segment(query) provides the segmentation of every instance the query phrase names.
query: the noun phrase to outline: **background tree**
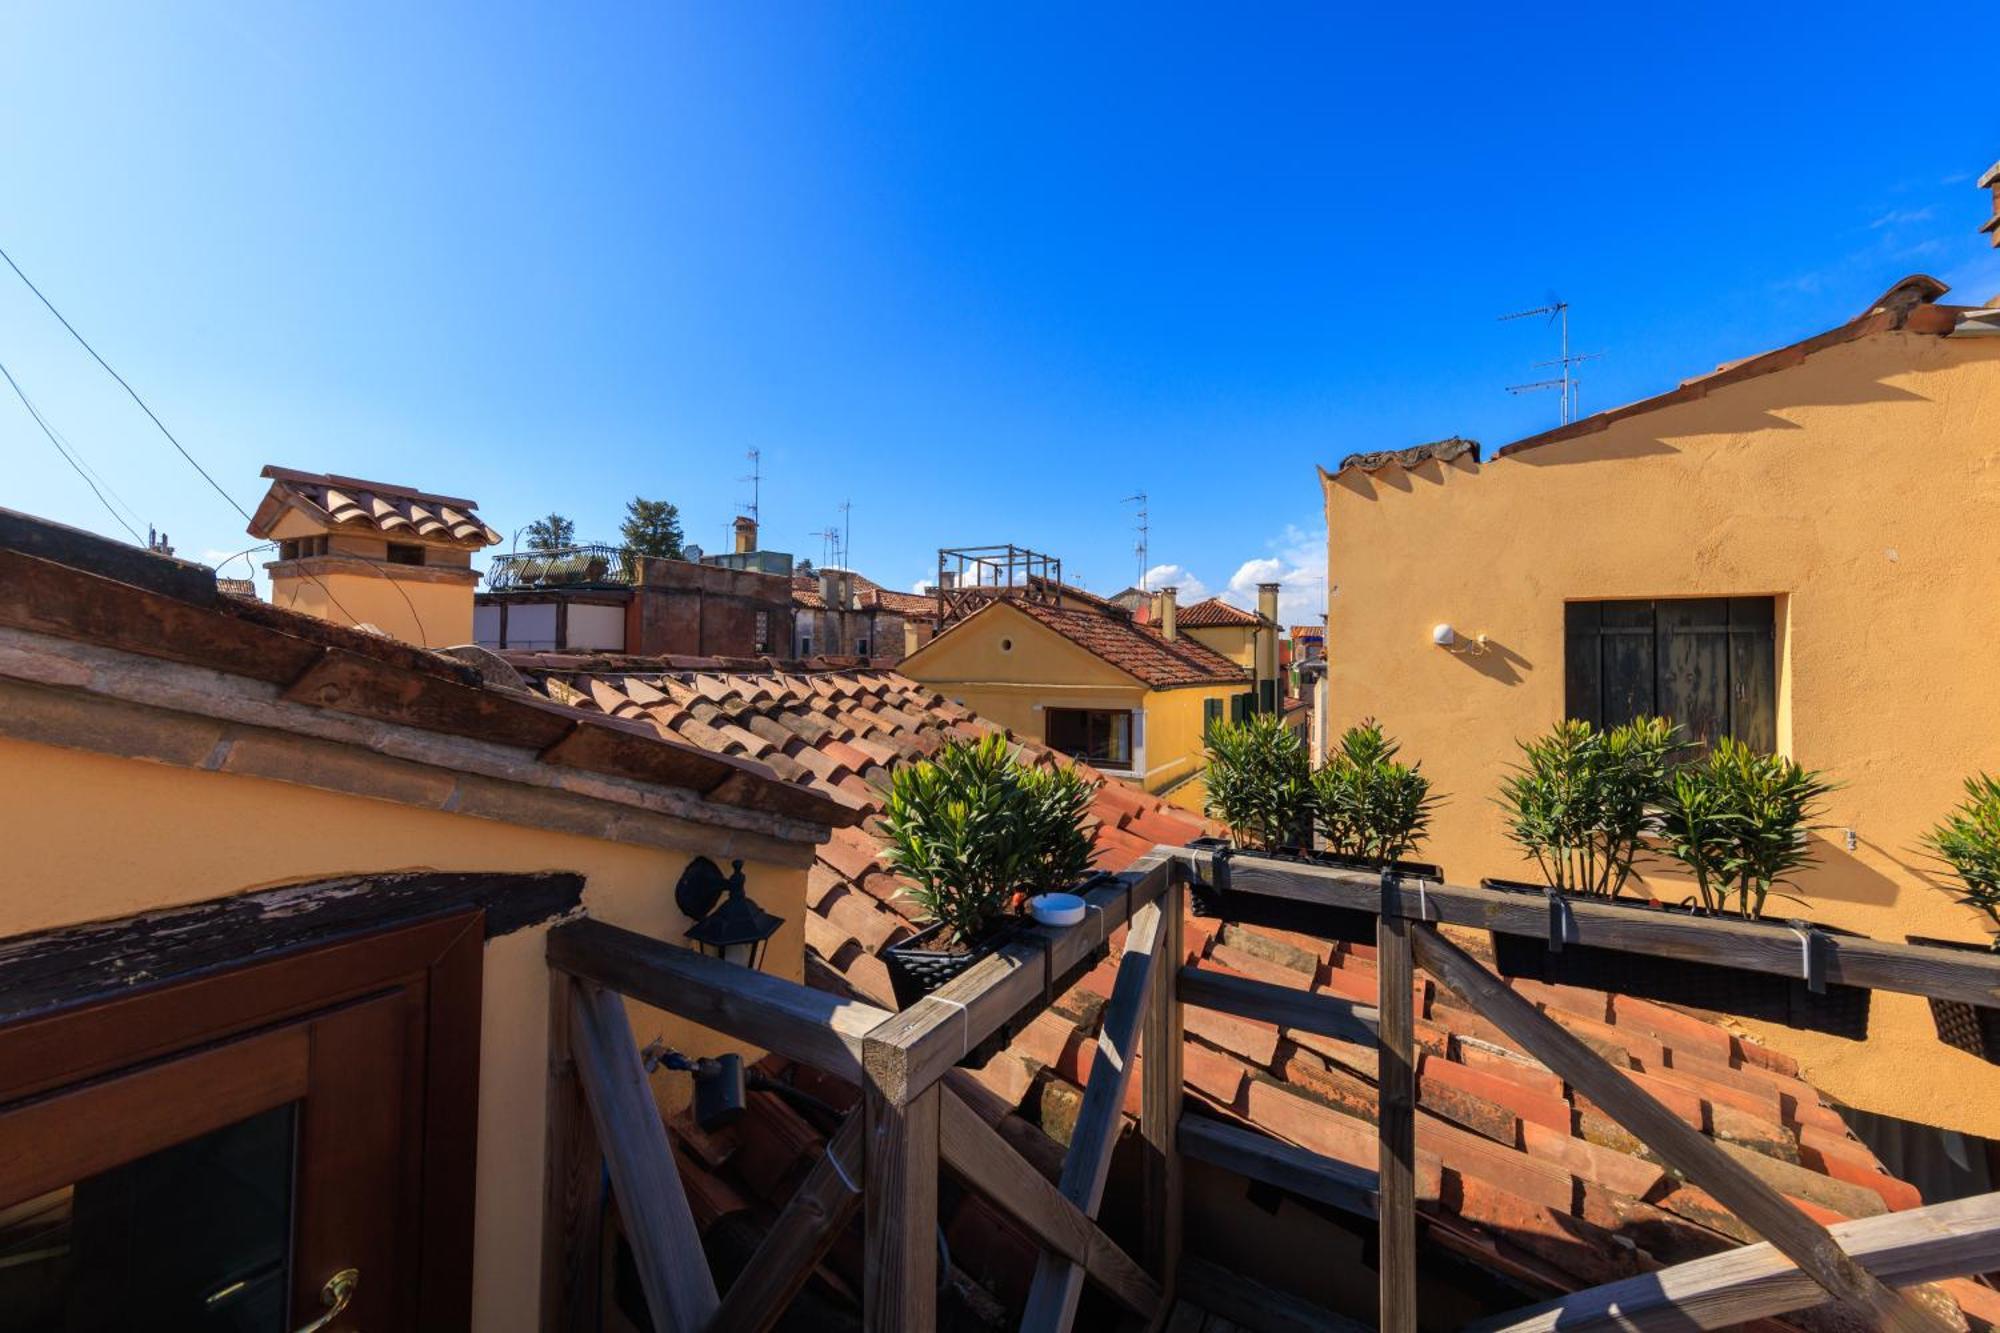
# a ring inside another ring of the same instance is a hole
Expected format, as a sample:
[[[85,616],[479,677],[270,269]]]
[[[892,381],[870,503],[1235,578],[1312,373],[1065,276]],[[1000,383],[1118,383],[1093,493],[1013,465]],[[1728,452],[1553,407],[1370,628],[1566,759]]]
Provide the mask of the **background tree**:
[[[620,529],[625,548],[632,554],[674,559],[683,558],[683,535],[676,506],[669,502],[635,498],[627,505],[627,515]]]
[[[527,545],[530,550],[544,552],[565,548],[574,544],[574,522],[554,512],[527,525]]]
[[[812,576],[817,572],[813,563],[809,558],[802,558],[794,564],[794,572],[797,575]]]

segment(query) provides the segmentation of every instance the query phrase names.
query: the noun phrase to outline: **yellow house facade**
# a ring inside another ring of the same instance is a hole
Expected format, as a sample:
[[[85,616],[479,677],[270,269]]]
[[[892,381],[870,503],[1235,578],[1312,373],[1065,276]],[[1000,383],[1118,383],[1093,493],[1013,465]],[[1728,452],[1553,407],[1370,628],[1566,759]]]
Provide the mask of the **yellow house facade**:
[[[1570,714],[1612,723],[1636,710],[1678,713],[1708,735],[1733,732],[1839,780],[1813,845],[1819,864],[1797,877],[1803,904],[1773,909],[1883,939],[1981,939],[1981,922],[1947,893],[1918,839],[1958,798],[1965,775],[2000,769],[2000,703],[1986,659],[2000,636],[2000,523],[2000,320],[1988,310],[1938,304],[1943,286],[1923,277],[1905,280],[1846,326],[1729,367],[1660,396],[1508,446],[1487,461],[1469,440],[1353,457],[1322,477],[1329,535],[1327,673],[1320,702],[1331,735],[1367,717],[1379,718],[1446,796],[1422,854],[1462,884],[1487,876],[1534,879],[1492,800],[1522,741]],[[1922,998],[1880,993],[1865,1042],[1790,1030],[1771,1032],[1801,1059],[1803,1076],[1859,1109],[2000,1138],[2000,1069],[1940,1043]],[[1658,896],[1671,898],[1672,875],[1646,870]]]
[[[435,648],[474,643],[472,592],[480,577],[471,565],[472,555],[502,539],[476,516],[474,502],[377,482],[268,466],[262,472],[273,483],[253,515],[247,532],[278,546],[279,558],[267,564],[274,604],[341,624],[370,625],[406,643]]]
[[[898,664],[905,674],[1016,733],[1072,755],[1149,792],[1159,792],[1192,775],[1201,767],[1206,723],[1244,708],[1251,681],[1246,669],[1205,644],[1146,625],[1096,599],[1077,597],[1057,601],[999,598],[947,628]]]
[[[742,869],[747,894],[780,921],[761,966],[793,981],[803,976],[806,868],[831,831],[859,817],[847,802],[781,780],[765,766],[664,740],[650,729],[533,698],[497,659],[458,661],[214,590],[213,572],[0,510],[0,821],[7,853],[0,877],[0,1137],[48,1178],[7,1171],[0,1187],[40,1191],[34,1205],[81,1228],[92,1209],[84,1175],[133,1168],[199,1133],[196,1146],[277,1113],[297,1117],[297,1189],[289,1328],[319,1314],[320,1284],[341,1266],[362,1271],[350,1317],[360,1328],[539,1330],[545,1302],[563,1298],[544,1271],[550,1229],[563,1226],[561,1173],[548,1158],[552,1067],[549,929],[580,915],[690,948],[675,886],[698,858]],[[698,1056],[742,1048],[670,1015],[628,1002],[632,1031]],[[688,1079],[660,1073],[654,1091],[667,1109],[686,1103]],[[108,1140],[132,1162],[97,1151]]]

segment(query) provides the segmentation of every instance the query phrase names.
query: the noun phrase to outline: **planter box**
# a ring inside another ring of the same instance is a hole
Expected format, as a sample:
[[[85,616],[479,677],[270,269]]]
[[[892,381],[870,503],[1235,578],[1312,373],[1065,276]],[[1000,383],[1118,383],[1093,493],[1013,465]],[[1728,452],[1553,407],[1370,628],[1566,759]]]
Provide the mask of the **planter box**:
[[[1377,937],[1377,914],[1366,910],[1301,902],[1252,893],[1198,888],[1193,895],[1195,915],[1216,917],[1228,922],[1282,929],[1342,942],[1373,945]],[[1380,874],[1386,867],[1408,878],[1443,884],[1443,873],[1434,865],[1400,861],[1389,863],[1292,848],[1269,852],[1234,849],[1223,839],[1203,839],[1189,845],[1205,847],[1227,857],[1278,864],[1305,864]]]
[[[1973,1054],[1991,1063],[2000,1064],[2000,1008],[1973,1005],[1959,1001],[1930,998],[1929,1003],[1939,1038],[1945,1045]],[[1906,936],[1910,944],[1991,955],[1992,951],[1985,945],[1916,936]]]
[[[1500,975],[1575,986],[1758,1019],[1858,1040],[1866,1038],[1872,995],[1870,989],[1830,983],[1818,994],[1802,978],[1760,973],[1723,965],[1575,944],[1552,950],[1545,939],[1495,932],[1491,939]],[[1634,911],[1680,911],[1656,903],[1594,897],[1572,899]],[[1542,885],[1488,878],[1481,886],[1498,891],[1546,895]],[[1786,948],[1800,949],[1799,938],[1788,925],[1759,922]],[[1831,934],[1843,934],[1825,926],[1817,928]]]

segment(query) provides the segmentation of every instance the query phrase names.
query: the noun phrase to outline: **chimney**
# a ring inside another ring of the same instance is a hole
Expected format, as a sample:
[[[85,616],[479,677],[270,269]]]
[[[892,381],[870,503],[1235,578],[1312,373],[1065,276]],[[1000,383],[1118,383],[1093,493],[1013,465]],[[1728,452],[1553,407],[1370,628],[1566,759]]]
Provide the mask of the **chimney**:
[[[734,521],[734,549],[736,554],[745,554],[757,550],[758,525],[756,520],[748,516],[738,516]]]
[[[1177,613],[1177,587],[1164,587],[1158,590],[1159,603],[1158,626],[1163,637],[1169,640],[1175,640],[1178,634]]]
[[[1258,615],[1261,622],[1256,632],[1255,667],[1257,701],[1259,710],[1276,713],[1278,706],[1278,611],[1280,583],[1267,582],[1258,584]]]
[[[819,590],[822,602],[828,611],[843,609],[841,605],[841,580],[839,571],[828,568],[821,568],[818,573]]]

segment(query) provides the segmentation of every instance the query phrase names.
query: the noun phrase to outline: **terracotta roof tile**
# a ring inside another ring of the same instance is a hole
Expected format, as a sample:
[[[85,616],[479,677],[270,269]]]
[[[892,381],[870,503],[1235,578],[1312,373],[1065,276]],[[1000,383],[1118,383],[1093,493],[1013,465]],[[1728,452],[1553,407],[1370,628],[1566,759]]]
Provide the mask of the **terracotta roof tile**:
[[[393,538],[418,539],[481,548],[499,543],[503,537],[478,519],[473,501],[433,495],[408,487],[268,466],[261,473],[273,483],[246,529],[257,537],[268,537],[283,511],[294,508],[321,522],[334,526],[359,527]]]
[[[1233,626],[1254,627],[1262,623],[1258,615],[1212,597],[1177,610],[1176,615],[1177,625],[1182,628],[1200,628]]]
[[[1194,685],[1244,683],[1250,679],[1245,669],[1205,644],[1183,634],[1169,641],[1155,628],[1138,624],[1121,611],[1074,605],[1057,606],[1035,601],[1009,599],[994,602],[941,632],[940,639],[962,631],[962,627],[984,617],[1019,612],[1154,689]]]

